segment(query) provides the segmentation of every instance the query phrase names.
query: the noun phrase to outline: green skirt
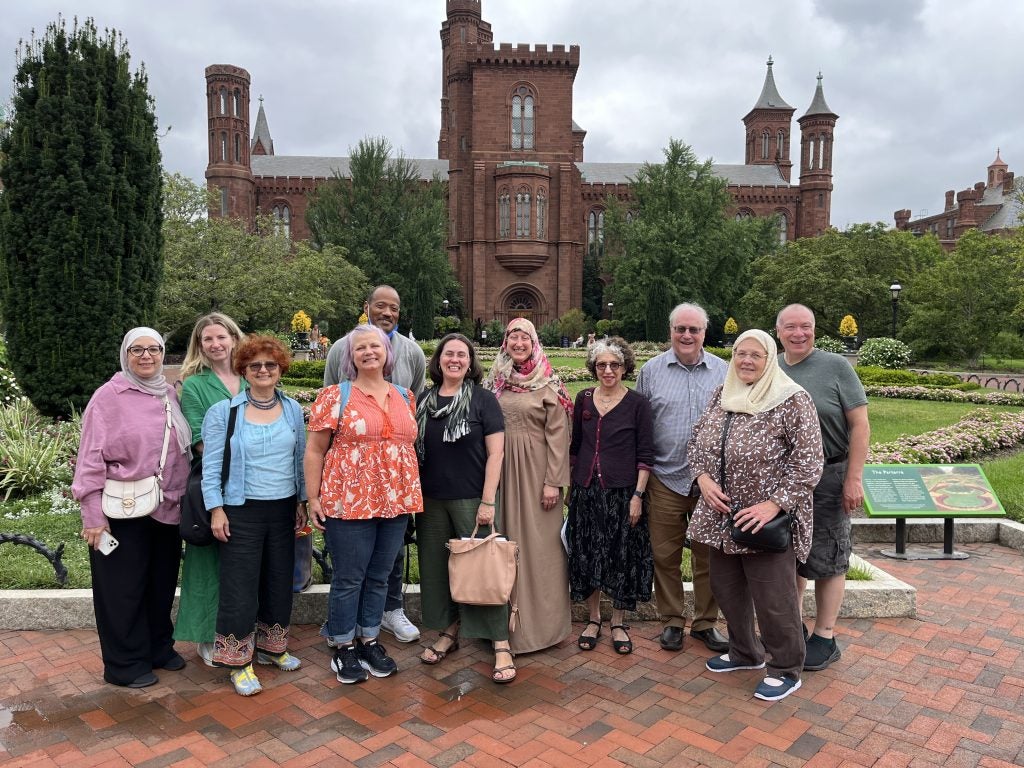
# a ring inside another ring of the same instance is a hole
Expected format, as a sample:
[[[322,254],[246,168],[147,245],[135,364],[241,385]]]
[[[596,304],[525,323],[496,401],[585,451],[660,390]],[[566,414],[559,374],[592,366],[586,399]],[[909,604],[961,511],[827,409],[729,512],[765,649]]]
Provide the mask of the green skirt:
[[[174,632],[174,640],[181,641],[212,643],[214,639],[219,601],[219,550],[217,544],[205,546],[195,546],[186,544],[179,605]]]

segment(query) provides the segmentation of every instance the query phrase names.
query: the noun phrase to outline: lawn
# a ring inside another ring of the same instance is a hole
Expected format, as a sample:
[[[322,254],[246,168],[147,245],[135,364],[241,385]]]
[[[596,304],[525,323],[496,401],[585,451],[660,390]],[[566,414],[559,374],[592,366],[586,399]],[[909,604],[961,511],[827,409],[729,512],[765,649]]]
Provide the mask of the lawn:
[[[917,435],[954,424],[969,412],[978,408],[976,404],[914,400],[906,400],[872,397],[868,405],[872,444],[888,442],[904,435]],[[1007,411],[1020,410],[1012,406],[984,406],[992,410]]]

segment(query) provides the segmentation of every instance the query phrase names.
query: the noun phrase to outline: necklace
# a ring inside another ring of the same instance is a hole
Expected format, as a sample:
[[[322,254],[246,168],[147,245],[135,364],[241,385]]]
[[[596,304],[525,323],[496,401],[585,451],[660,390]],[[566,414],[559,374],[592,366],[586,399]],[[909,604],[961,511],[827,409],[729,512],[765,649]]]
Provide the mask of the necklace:
[[[247,392],[247,401],[259,410],[271,410],[277,405],[278,399],[278,395],[276,392],[267,400],[259,400],[253,397],[251,390]]]
[[[602,403],[608,404],[616,400],[620,399],[625,390],[621,389],[616,389],[612,395],[605,395],[602,390],[598,390],[598,397]]]

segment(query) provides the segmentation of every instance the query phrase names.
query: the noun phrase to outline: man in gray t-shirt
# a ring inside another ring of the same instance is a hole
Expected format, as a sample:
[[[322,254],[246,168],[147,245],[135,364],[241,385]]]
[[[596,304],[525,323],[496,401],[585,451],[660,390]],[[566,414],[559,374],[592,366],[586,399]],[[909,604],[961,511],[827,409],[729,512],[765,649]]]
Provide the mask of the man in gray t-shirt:
[[[383,330],[390,339],[394,356],[394,366],[389,381],[411,390],[415,399],[424,389],[426,364],[424,353],[415,341],[401,335],[398,331],[400,300],[396,290],[389,285],[379,285],[372,290],[364,306],[369,323]],[[388,589],[381,627],[395,636],[400,642],[407,643],[420,639],[420,632],[405,614],[403,604],[403,571],[405,551],[404,546],[400,551],[388,581]],[[347,379],[341,368],[343,351],[347,345],[347,337],[343,337],[332,345],[326,359],[324,378],[324,386],[342,383]]]
[[[863,504],[862,476],[870,438],[866,393],[854,370],[842,356],[814,348],[815,319],[813,312],[803,305],[795,304],[784,308],[777,317],[776,330],[785,352],[778,366],[811,395],[817,411],[822,432],[825,461],[824,472],[815,490],[812,547],[806,563],[798,564],[798,587],[802,594],[808,580],[815,581],[816,616],[812,633],[808,637],[804,670],[821,670],[840,658],[840,650],[834,638],[834,629],[845,592],[845,578],[851,550],[850,514]]]

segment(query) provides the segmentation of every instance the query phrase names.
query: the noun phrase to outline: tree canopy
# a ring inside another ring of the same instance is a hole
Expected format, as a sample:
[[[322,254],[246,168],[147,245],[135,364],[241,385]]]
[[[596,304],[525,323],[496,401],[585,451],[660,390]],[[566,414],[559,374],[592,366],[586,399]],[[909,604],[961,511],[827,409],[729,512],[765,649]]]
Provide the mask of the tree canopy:
[[[306,215],[315,247],[341,246],[347,251],[349,260],[363,271],[372,284],[390,284],[398,291],[402,304],[402,322],[419,338],[430,338],[433,333],[434,317],[447,297],[451,311],[461,315],[462,295],[446,253],[448,212],[445,183],[438,178],[423,182],[416,164],[399,154],[393,157],[391,145],[385,138],[362,139],[350,156],[350,178],[337,176],[318,188],[311,197]]]
[[[936,262],[943,254],[937,240],[929,236],[919,238],[908,232],[887,230],[883,224],[857,224],[842,233],[832,228],[817,237],[790,241],[781,251],[759,257],[752,265],[753,280],[750,289],[742,299],[740,320],[744,327],[773,328],[777,311],[790,303],[802,303],[815,313],[818,334],[838,336],[840,323],[846,314],[853,315],[859,327],[860,337],[891,336],[891,302],[889,288],[893,281],[912,284],[916,275]],[[903,298],[900,303],[902,313],[909,312],[913,299]]]
[[[91,19],[68,30],[63,18],[49,25],[43,38],[20,43],[11,116],[0,146],[4,159],[0,172],[5,192],[0,197],[0,248],[3,272],[0,289],[11,364],[21,386],[38,409],[47,415],[65,415],[86,405],[93,392],[118,368],[120,339],[131,326],[153,325],[161,272],[161,170],[154,109],[144,68],[132,72],[127,44],[116,30],[99,34]]]
[[[664,164],[644,164],[631,184],[633,199],[629,206],[610,199],[606,220],[608,240],[603,270],[614,278],[605,295],[615,303],[615,319],[621,321],[626,334],[635,338],[661,339],[665,337],[668,315],[674,305],[682,301],[696,301],[722,323],[749,286],[749,264],[756,257],[776,248],[778,224],[771,218],[737,220],[727,214],[733,205],[725,180],[714,175],[711,161],[699,162],[689,146],[673,138],[665,150]]]
[[[165,277],[160,306],[161,329],[176,335],[189,331],[198,316],[214,310],[229,314],[246,330],[282,327],[300,308],[321,321],[326,319],[333,332],[339,332],[355,324],[369,285],[364,274],[346,260],[344,249],[333,245],[316,250],[305,242],[292,243],[270,217],[258,217],[255,232],[237,220],[205,217],[209,191],[177,173],[166,177],[164,200]]]

